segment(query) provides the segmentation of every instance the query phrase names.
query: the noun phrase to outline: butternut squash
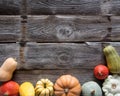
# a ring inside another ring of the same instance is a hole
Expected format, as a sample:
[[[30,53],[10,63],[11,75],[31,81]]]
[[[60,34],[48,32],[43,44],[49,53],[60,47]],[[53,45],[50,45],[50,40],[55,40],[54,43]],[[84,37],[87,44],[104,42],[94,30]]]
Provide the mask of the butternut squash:
[[[14,58],[10,57],[11,58],[7,58],[4,62],[0,68],[0,81],[9,81],[12,77],[13,73],[15,70],[17,66],[17,63]]]

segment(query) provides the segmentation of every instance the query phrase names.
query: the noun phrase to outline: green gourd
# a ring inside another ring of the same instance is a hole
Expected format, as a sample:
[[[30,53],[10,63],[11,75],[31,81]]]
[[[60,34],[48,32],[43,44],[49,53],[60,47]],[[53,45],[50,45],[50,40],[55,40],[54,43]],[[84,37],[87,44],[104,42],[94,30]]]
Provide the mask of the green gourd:
[[[102,96],[102,90],[100,86],[94,81],[89,81],[85,83],[82,85],[82,95],[85,96]]]
[[[119,55],[114,47],[110,45],[106,46],[103,50],[103,51],[106,58],[107,64],[107,65],[111,73],[120,73],[120,59]]]

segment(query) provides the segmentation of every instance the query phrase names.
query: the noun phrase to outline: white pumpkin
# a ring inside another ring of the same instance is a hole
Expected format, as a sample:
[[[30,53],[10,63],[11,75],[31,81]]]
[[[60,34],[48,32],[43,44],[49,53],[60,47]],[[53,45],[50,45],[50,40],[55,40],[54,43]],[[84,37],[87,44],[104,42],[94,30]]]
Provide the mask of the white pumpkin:
[[[103,85],[102,89],[105,94],[105,96],[120,96],[120,76],[118,75],[109,75],[105,80],[103,83]]]
[[[82,95],[85,96],[102,96],[102,90],[100,86],[94,81],[90,81],[85,83],[82,85]]]

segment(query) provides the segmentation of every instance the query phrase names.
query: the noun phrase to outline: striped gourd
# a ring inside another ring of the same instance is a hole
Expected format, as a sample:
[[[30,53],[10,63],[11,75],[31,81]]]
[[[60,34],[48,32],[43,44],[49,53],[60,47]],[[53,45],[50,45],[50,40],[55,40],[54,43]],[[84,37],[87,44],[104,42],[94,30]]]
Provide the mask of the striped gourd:
[[[35,96],[53,96],[54,91],[53,87],[53,83],[48,79],[43,79],[39,80],[36,84],[35,91]]]
[[[107,46],[103,49],[103,53],[104,52],[106,58],[107,64],[108,67],[111,73],[120,73],[120,59],[119,55],[114,47],[110,45],[109,45]]]

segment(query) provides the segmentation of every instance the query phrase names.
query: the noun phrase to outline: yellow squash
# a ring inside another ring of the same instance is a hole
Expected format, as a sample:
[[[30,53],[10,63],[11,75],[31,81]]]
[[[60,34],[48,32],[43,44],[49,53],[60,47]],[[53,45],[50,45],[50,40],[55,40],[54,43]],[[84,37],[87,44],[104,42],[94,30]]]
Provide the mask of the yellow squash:
[[[103,49],[103,53],[104,52],[106,58],[107,64],[108,67],[111,73],[120,73],[120,59],[119,55],[114,47],[110,45],[109,45],[107,46]]]
[[[33,87],[32,83],[28,82],[25,82],[21,84],[19,90],[20,96],[35,96],[34,85]]]

